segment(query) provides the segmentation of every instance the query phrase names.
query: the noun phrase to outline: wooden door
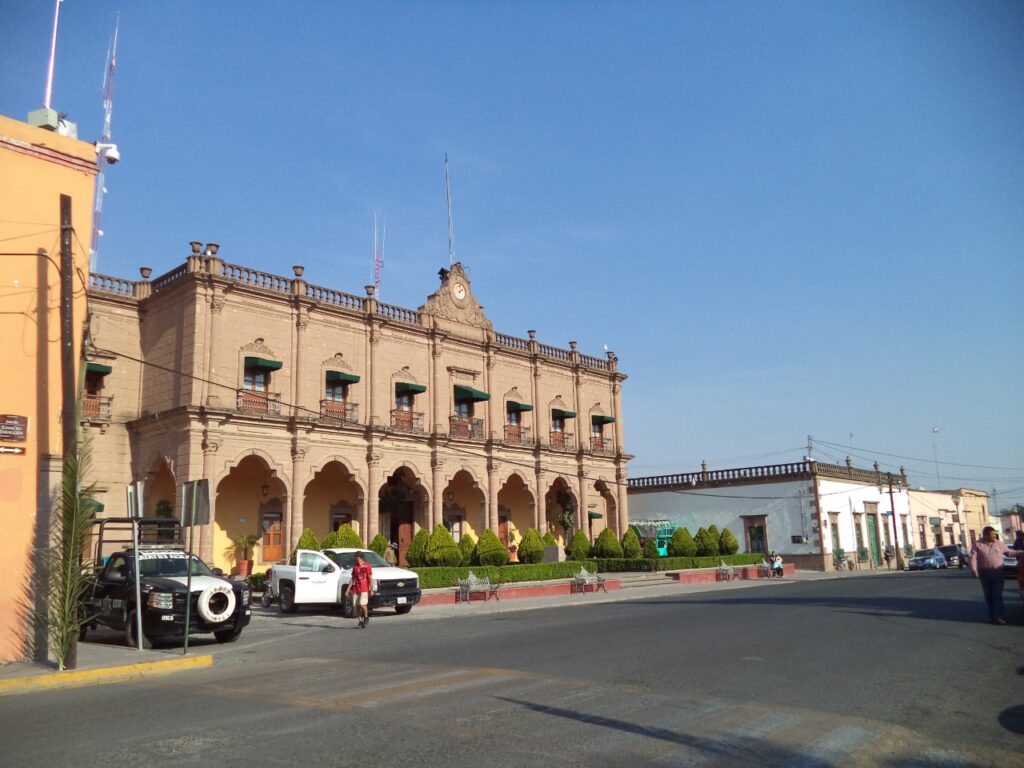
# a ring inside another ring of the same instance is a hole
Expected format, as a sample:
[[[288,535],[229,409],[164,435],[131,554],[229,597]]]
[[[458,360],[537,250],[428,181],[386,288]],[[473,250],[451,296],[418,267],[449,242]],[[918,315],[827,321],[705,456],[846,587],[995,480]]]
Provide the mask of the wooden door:
[[[281,501],[276,499],[263,505],[260,512],[261,524],[261,541],[262,547],[261,558],[262,562],[277,562],[283,559],[284,555],[282,511],[281,513]]]
[[[398,559],[400,565],[408,565],[406,554],[414,534],[414,505],[412,501],[397,501],[392,504],[390,509],[391,523],[391,541],[398,543]]]

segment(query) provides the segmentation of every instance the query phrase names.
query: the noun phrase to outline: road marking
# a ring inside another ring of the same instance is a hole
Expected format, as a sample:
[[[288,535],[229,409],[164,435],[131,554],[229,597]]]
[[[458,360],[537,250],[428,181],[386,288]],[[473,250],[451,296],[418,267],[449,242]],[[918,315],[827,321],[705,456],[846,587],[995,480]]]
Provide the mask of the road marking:
[[[880,736],[877,732],[858,726],[843,725],[831,731],[788,759],[786,763],[788,768],[821,768],[825,766],[840,765],[856,751],[868,745]]]

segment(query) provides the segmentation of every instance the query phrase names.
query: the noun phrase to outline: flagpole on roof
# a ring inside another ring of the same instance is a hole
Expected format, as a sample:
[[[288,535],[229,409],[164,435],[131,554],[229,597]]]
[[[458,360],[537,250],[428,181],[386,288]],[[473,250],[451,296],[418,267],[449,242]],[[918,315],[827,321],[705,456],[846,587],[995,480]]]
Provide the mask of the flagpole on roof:
[[[47,110],[51,107],[52,87],[55,59],[58,28],[60,7],[62,0],[56,0],[53,26],[45,92],[44,106]]]

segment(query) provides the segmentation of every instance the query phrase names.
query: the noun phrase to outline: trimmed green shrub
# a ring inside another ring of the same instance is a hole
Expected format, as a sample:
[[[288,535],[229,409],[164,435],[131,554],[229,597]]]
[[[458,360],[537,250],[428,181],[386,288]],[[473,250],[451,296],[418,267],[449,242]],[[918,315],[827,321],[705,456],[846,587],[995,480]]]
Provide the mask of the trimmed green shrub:
[[[709,557],[719,554],[718,549],[718,539],[712,537],[707,529],[701,527],[694,539],[696,544],[697,552],[697,556],[702,557]]]
[[[542,541],[545,546],[557,546],[557,542],[555,538],[552,533],[550,531],[546,532],[542,538]]]
[[[724,555],[731,555],[736,553],[739,548],[739,542],[729,529],[725,528],[722,532],[720,539],[720,553]]]
[[[668,547],[670,557],[694,557],[697,553],[697,546],[692,536],[686,527],[676,528],[673,534]]]
[[[587,536],[582,530],[578,530],[573,536],[569,546],[569,559],[576,561],[581,561],[588,558],[591,550],[591,544]]]
[[[426,566],[426,549],[429,538],[429,534],[426,529],[421,528],[414,536],[406,552],[406,559],[410,566]]]
[[[383,533],[378,533],[370,543],[369,548],[370,549],[383,558],[386,551],[389,546],[389,542]]]
[[[713,523],[712,525],[708,526],[707,531],[709,535],[717,544],[720,541],[721,533]]]
[[[292,553],[288,564],[295,565],[296,559],[296,552],[298,549],[318,551],[321,547],[318,539],[310,528],[305,528],[300,536],[295,549]]]
[[[466,566],[473,565],[476,545],[476,541],[472,535],[467,533],[462,536],[459,543],[460,552],[462,556],[461,565]]]
[[[462,553],[452,536],[450,531],[442,524],[438,524],[430,536],[426,546],[425,557],[427,566],[440,567],[456,567],[460,565],[462,560]]]
[[[488,528],[483,530],[476,546],[474,560],[483,566],[502,566],[508,562],[508,551],[493,531]]]
[[[364,548],[363,542],[359,536],[350,525],[346,523],[340,526],[337,531],[330,532],[321,543],[321,549],[336,548]]]
[[[249,574],[245,580],[247,584],[253,592],[262,592],[266,590],[267,584],[267,572]]]
[[[598,535],[593,547],[594,556],[600,558],[622,558],[624,555],[622,546],[613,532],[610,528],[606,528]]]
[[[621,544],[624,558],[631,559],[640,558],[642,555],[642,547],[638,536],[633,526],[630,526],[627,530],[622,539]]]
[[[650,537],[645,540],[643,546],[643,557],[650,559],[660,559],[660,553],[657,544],[656,538]]]
[[[600,572],[656,571],[660,572],[701,568],[711,568],[719,566],[722,561],[732,566],[754,565],[760,563],[763,556],[759,553],[745,553],[727,556],[701,557],[665,557],[658,559],[649,558],[633,559],[599,559],[595,561]]]
[[[543,562],[544,550],[544,545],[538,532],[532,528],[528,528],[519,545],[518,554],[519,561],[524,564],[536,564]]]

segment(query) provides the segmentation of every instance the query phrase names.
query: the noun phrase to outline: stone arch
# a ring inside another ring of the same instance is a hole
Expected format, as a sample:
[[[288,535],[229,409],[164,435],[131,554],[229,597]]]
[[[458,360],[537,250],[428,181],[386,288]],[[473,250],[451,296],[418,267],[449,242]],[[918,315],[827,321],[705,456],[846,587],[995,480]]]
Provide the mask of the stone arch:
[[[546,532],[551,532],[562,547],[568,544],[566,533],[567,533],[560,520],[562,511],[568,509],[572,511],[574,520],[572,524],[574,526],[578,515],[579,505],[579,499],[577,494],[573,489],[573,483],[561,475],[556,475],[546,486],[544,501]]]
[[[588,494],[588,496],[596,501],[597,507],[593,510],[588,510],[589,534],[592,540],[596,540],[596,537],[606,528],[610,528],[619,539],[625,532],[618,530],[617,501],[611,485],[605,479],[597,479],[590,485],[594,495]],[[590,513],[601,514],[600,518],[592,518]]]
[[[348,523],[365,541],[366,533],[364,526],[365,516],[358,513],[365,508],[365,494],[352,470],[342,460],[332,459],[324,462],[314,471],[302,489],[302,527],[309,528],[321,540],[343,523]]]
[[[266,565],[277,563],[284,557],[285,545],[284,536],[289,493],[288,483],[273,469],[274,463],[261,449],[250,449],[220,475],[212,487],[211,507],[215,510],[211,528],[213,533],[211,558],[212,564],[226,569],[235,564],[233,542],[238,536],[253,537],[257,542],[250,550],[255,563]]]
[[[358,474],[356,468],[350,465],[350,462],[339,456],[333,455],[326,457],[318,463],[309,467],[309,478],[306,482],[307,485],[317,473],[321,471],[329,464],[333,462],[342,465],[351,477],[353,482],[359,487],[360,498],[363,499],[367,498],[368,487],[365,479]]]
[[[146,473],[144,484],[142,514],[146,517],[152,517],[163,516],[171,518],[179,517],[180,513],[176,478],[171,460],[162,454],[156,453],[153,458]],[[164,502],[170,503],[169,510]]]
[[[288,496],[289,486],[286,480],[287,474],[287,469],[278,463],[271,454],[260,448],[248,448],[243,452],[236,454],[236,458],[227,462],[212,483],[215,488],[249,457],[258,457],[264,462],[270,475],[284,486],[284,494]]]
[[[442,520],[457,540],[467,533],[478,539],[486,525],[486,513],[487,495],[485,489],[477,479],[469,467],[463,466],[453,473],[448,480],[442,492]]]
[[[535,527],[536,515],[536,502],[533,491],[528,482],[520,473],[513,471],[498,490],[499,536],[509,546],[518,545],[528,529]],[[542,536],[544,531],[539,532]]]
[[[418,473],[406,462],[401,462],[394,471],[386,475],[383,483],[374,491],[378,497],[379,523],[378,529],[393,542],[397,544],[400,564],[407,562],[405,558],[408,547],[416,531],[422,528],[430,529],[430,493],[423,480],[423,475]]]

